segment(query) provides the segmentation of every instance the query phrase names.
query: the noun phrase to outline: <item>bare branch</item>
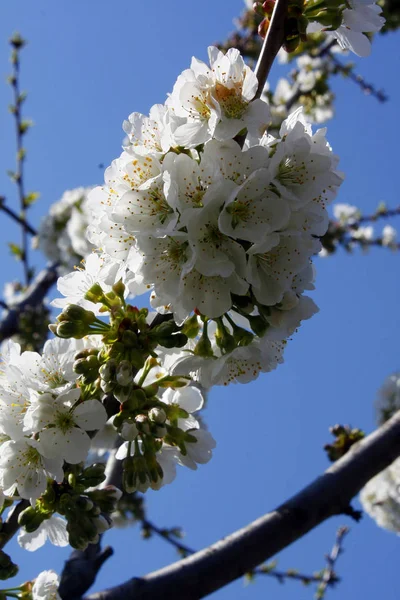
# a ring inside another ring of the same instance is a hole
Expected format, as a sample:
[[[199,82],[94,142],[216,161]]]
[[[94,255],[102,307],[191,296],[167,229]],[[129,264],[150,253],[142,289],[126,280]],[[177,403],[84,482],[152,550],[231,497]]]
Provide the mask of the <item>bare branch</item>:
[[[332,549],[330,554],[326,557],[327,565],[325,569],[322,577],[322,581],[317,590],[316,597],[317,600],[321,600],[325,597],[325,593],[328,587],[328,586],[332,584],[332,580],[337,581],[337,578],[335,573],[334,568],[339,556],[343,551],[343,543],[344,537],[348,534],[349,530],[347,527],[340,527],[337,532],[336,539],[335,543]]]
[[[221,588],[250,571],[282,550],[332,516],[347,513],[352,499],[369,480],[391,464],[400,454],[400,411],[379,429],[352,447],[347,454],[335,463],[323,474],[296,495],[272,512],[265,515],[244,528],[191,556],[141,578],[134,578],[116,587],[88,596],[85,600],[150,600],[172,597],[176,600],[190,599],[195,600],[202,598]]]
[[[35,307],[40,305],[43,301],[47,293],[57,280],[58,276],[57,269],[57,265],[53,264],[40,272],[32,283],[21,296],[16,304],[10,306],[0,323],[0,343],[18,333],[19,321],[20,314],[28,307]]]

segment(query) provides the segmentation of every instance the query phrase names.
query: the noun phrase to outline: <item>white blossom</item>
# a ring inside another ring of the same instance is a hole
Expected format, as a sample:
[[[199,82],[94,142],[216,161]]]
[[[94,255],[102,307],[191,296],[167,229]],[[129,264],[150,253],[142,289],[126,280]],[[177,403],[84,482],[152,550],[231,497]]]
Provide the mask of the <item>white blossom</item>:
[[[59,581],[58,575],[54,571],[50,570],[41,572],[36,579],[32,588],[32,600],[62,600],[58,593]]]

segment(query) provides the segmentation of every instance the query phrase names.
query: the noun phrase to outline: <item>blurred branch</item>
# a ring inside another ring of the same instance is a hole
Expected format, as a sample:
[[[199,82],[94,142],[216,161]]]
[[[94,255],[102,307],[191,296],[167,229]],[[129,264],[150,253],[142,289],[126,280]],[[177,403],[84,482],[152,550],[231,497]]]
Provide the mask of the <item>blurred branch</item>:
[[[352,66],[347,66],[342,63],[330,50],[327,54],[329,58],[335,67],[337,71],[356,84],[357,84],[366,95],[370,95],[376,98],[380,102],[385,103],[388,99],[388,97],[383,90],[376,89],[374,85],[366,82],[363,76],[354,72]]]
[[[27,232],[34,236],[37,236],[37,231],[24,219],[17,215],[12,209],[8,207],[4,204],[5,198],[0,195],[0,210],[4,212],[9,215],[12,219],[22,227],[26,229]]]
[[[392,463],[400,454],[400,411],[380,428],[356,444],[323,474],[296,495],[272,512],[265,515],[244,528],[191,556],[141,578],[134,578],[116,587],[88,596],[86,600],[150,600],[172,597],[176,600],[197,600],[208,595],[247,573],[282,550],[332,516],[349,513],[350,502],[369,480]]]
[[[325,593],[329,585],[332,585],[332,581],[337,581],[337,580],[334,568],[339,556],[343,551],[343,543],[344,537],[348,534],[349,530],[347,527],[340,527],[337,532],[336,536],[336,540],[330,554],[326,556],[327,565],[323,572],[322,581],[317,590],[316,596],[316,600],[321,600],[325,597]]]
[[[83,551],[77,550],[73,551],[64,566],[58,592],[63,600],[76,600],[82,596],[93,584],[99,571],[102,567],[105,561],[113,555],[113,550],[110,546],[106,546],[102,551],[101,546],[101,540],[95,544],[89,544],[87,548]]]
[[[0,321],[0,343],[18,333],[19,329],[19,317],[24,310],[29,307],[35,307],[42,303],[47,293],[57,280],[58,276],[57,269],[57,265],[53,264],[41,271],[24,293],[22,293],[18,301],[8,307],[8,310]]]
[[[25,95],[21,93],[19,80],[20,72],[20,52],[26,42],[16,33],[10,40],[12,48],[11,61],[13,68],[12,74],[9,78],[9,83],[13,89],[14,99],[14,103],[10,108],[15,120],[16,140],[17,151],[16,154],[16,169],[14,173],[10,174],[16,184],[19,196],[20,212],[19,221],[21,225],[22,242],[21,247],[21,260],[23,264],[26,286],[30,283],[32,276],[29,266],[28,245],[28,240],[26,222],[26,210],[28,205],[26,201],[24,178],[24,162],[26,157],[26,153],[23,144],[23,138],[31,123],[22,119],[22,105],[25,99]]]

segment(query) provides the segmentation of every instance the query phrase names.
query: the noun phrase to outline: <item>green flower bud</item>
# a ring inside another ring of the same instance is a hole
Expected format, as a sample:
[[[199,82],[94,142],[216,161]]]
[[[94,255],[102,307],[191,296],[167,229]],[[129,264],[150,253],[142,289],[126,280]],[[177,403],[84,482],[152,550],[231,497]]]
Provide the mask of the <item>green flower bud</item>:
[[[102,380],[108,382],[112,381],[115,377],[116,373],[117,363],[114,359],[110,359],[99,368],[99,374]]]
[[[184,347],[187,343],[188,339],[186,335],[182,333],[177,333],[168,337],[157,337],[158,344],[163,347],[168,348],[179,348]]]
[[[59,321],[81,321],[88,324],[92,323],[97,319],[94,313],[85,309],[78,305],[70,304],[64,309],[61,314],[58,318]]]
[[[18,522],[21,526],[25,527],[26,531],[31,532],[35,531],[43,522],[43,521],[47,519],[49,515],[47,515],[38,511],[32,507],[28,507],[19,515]]]
[[[101,463],[95,463],[85,469],[84,469],[82,473],[79,478],[80,482],[87,487],[94,487],[101,484],[105,479],[105,464]]]
[[[115,294],[123,300],[124,299],[125,287],[124,282],[123,284],[122,280],[120,280],[112,286],[112,289]]]
[[[122,335],[121,340],[125,348],[138,348],[138,338],[135,332],[130,330],[125,330]]]
[[[194,349],[194,354],[199,356],[206,357],[212,357],[214,356],[212,348],[212,345],[208,337],[206,337],[202,336],[199,341],[196,345]]]
[[[58,337],[67,339],[70,338],[81,339],[89,333],[89,326],[81,321],[63,321],[57,326],[56,333]]]

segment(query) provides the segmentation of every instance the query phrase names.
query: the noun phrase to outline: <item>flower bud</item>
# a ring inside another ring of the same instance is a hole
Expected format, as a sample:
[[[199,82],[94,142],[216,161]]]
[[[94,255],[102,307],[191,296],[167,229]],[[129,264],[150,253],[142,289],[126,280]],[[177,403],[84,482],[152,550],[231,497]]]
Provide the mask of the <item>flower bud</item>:
[[[164,424],[166,420],[166,414],[164,410],[162,408],[158,407],[154,407],[149,411],[148,416],[150,420],[157,424]]]
[[[138,435],[139,431],[135,423],[130,423],[126,421],[122,424],[122,426],[120,432],[121,437],[125,440],[128,441],[134,441]]]
[[[113,380],[115,376],[116,372],[117,364],[115,360],[114,359],[110,359],[99,368],[99,374],[102,380],[109,382]]]
[[[89,311],[78,305],[70,304],[64,309],[61,314],[58,318],[59,321],[81,321],[85,323],[89,324],[93,323],[96,319],[95,314],[91,311]]]
[[[81,339],[89,333],[89,326],[81,321],[63,321],[57,326],[56,333],[58,337],[66,339],[70,338]]]
[[[116,379],[119,385],[124,386],[128,386],[132,381],[132,366],[127,360],[123,360],[118,364],[116,375]]]
[[[98,283],[95,283],[86,293],[84,297],[87,300],[94,303],[99,303],[103,301],[104,297],[104,293],[101,287]]]

